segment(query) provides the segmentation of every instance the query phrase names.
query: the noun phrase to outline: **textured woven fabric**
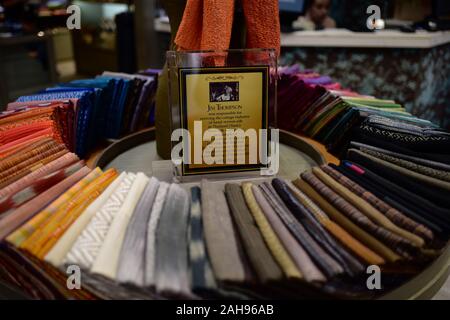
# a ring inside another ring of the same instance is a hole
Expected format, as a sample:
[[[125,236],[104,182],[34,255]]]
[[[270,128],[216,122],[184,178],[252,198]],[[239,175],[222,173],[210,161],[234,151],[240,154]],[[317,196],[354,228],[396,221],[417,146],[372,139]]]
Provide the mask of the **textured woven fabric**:
[[[145,259],[147,235],[148,224],[153,205],[159,186],[159,182],[156,178],[152,177],[148,183],[140,198],[138,203],[128,225],[121,250],[117,274],[117,281],[123,283],[130,283],[140,287],[144,286],[144,279]]]
[[[190,217],[188,234],[190,273],[191,287],[193,292],[198,293],[208,292],[217,290],[217,286],[206,250],[204,238],[202,219],[201,196],[201,190],[198,186],[191,188],[191,198]]]
[[[430,177],[450,182],[450,171],[445,171],[436,169],[422,165],[409,161],[391,156],[380,152],[367,149],[360,149],[365,153],[371,155],[375,157],[389,162],[402,167]]]
[[[434,239],[433,232],[428,228],[422,224],[420,224],[406,216],[402,213],[374,195],[374,194],[368,191],[336,170],[329,166],[322,166],[321,168],[338,182],[365,200],[382,213],[394,223],[401,227],[414,233],[430,242]]]
[[[338,244],[317,221],[307,209],[293,196],[285,182],[279,179],[273,179],[272,184],[280,197],[285,203],[295,217],[305,228],[316,241],[318,243],[338,262],[339,262],[344,269],[346,273],[352,276],[362,272],[364,268],[362,264],[345,249]]]
[[[144,173],[138,173],[128,195],[118,213],[115,215],[104,241],[96,259],[92,266],[91,271],[92,273],[101,275],[111,279],[116,279],[121,249],[126,232],[127,227],[136,207],[140,197],[149,181],[149,179]]]
[[[31,173],[32,173],[35,169],[47,164],[60,157],[68,153],[67,149],[65,149],[58,152],[54,153],[53,153],[38,161],[34,163],[27,166],[27,167],[4,179],[0,186],[2,188],[3,188],[17,181]]]
[[[33,157],[39,156],[44,152],[51,149],[56,147],[63,146],[50,138],[44,138],[35,143],[30,145],[19,153],[12,155],[0,160],[0,178],[4,178],[4,172],[11,168],[16,166]]]
[[[363,199],[354,194],[325,173],[320,168],[317,167],[313,168],[313,173],[324,183],[347,201],[358,209],[369,218],[380,226],[398,235],[411,242],[413,246],[423,247],[424,243],[423,239],[405,230],[398,227],[376,209]]]
[[[14,140],[14,143],[19,143],[20,138],[19,137],[27,134],[24,139],[28,138],[34,134],[29,134],[43,123],[48,127],[46,131],[50,131],[50,136],[56,140],[67,144],[67,140],[70,130],[67,125],[66,120],[67,115],[71,106],[65,103],[56,102],[54,103],[50,103],[45,106],[28,106],[26,110],[20,111],[8,117],[1,120],[0,125],[0,131],[6,131],[10,139]]]
[[[66,206],[70,200],[91,182],[101,175],[101,170],[98,168],[91,172],[85,177],[78,182],[60,196],[48,206],[29,221],[12,235],[8,237],[8,241],[23,249],[32,252],[36,245],[36,241],[41,237],[40,227],[44,225],[59,209]]]
[[[68,253],[64,260],[64,264],[72,265],[78,265],[81,269],[89,270],[98,255],[109,228],[115,216],[121,208],[126,197],[129,192],[132,185],[136,178],[136,174],[127,174],[122,180],[120,184],[111,196],[107,200],[104,204],[95,214],[92,218],[89,223],[79,236]]]
[[[337,194],[323,183],[310,172],[305,172],[300,176],[322,195],[331,203],[355,223],[374,235],[404,257],[410,259],[410,255],[405,251],[404,247],[410,248],[411,246],[410,242],[375,224],[368,218],[344,199]]]
[[[80,160],[78,158],[74,153],[68,153],[63,156],[51,162],[46,165],[35,170],[31,173],[27,175],[19,180],[11,184],[0,190],[0,198],[9,196],[29,186],[33,182],[37,179],[45,176],[53,172],[66,167]]]
[[[368,150],[374,151],[400,159],[406,160],[414,163],[433,168],[438,170],[445,171],[450,171],[450,165],[426,159],[392,151],[380,148],[370,145],[368,145],[357,142],[352,141],[350,144],[350,148],[355,148],[359,149],[363,151]]]
[[[223,282],[244,282],[250,279],[247,266],[248,262],[243,254],[238,237],[238,232],[233,222],[224,192],[217,184],[203,180],[201,188],[202,204],[202,219],[207,250],[216,279]]]
[[[254,220],[247,206],[240,186],[235,184],[226,184],[225,189],[227,200],[235,223],[240,235],[246,253],[259,279],[263,283],[267,283],[275,281],[280,281],[283,277],[282,271],[274,260],[264,241],[262,236],[256,225]]]
[[[158,292],[173,295],[178,295],[182,296],[190,294],[190,289],[188,263],[188,251],[187,236],[189,212],[189,197],[186,191],[176,184],[172,184],[169,189],[163,207],[156,232],[155,281],[155,285]]]
[[[264,183],[261,187],[270,203],[283,222],[293,235],[306,251],[327,278],[332,278],[341,274],[344,272],[342,266],[327,253],[323,250],[321,246],[315,242],[315,241],[305,229],[291,214],[288,208],[284,207],[284,204],[276,192],[270,184]]]
[[[180,50],[225,50],[229,48],[231,38],[234,13],[234,1],[230,0],[224,1],[187,1],[182,20],[174,41]],[[280,48],[280,35],[279,31],[280,25],[278,13],[278,1],[270,0],[263,3],[246,0],[240,2],[244,13],[247,31],[246,44],[247,48],[274,48],[279,56]]]
[[[278,216],[265,197],[260,187],[253,185],[252,190],[255,198],[273,229],[279,237],[285,249],[290,255],[307,282],[325,282],[326,278],[314,263],[303,248],[286,227]]]
[[[346,230],[350,232],[352,235],[385,259],[390,262],[397,262],[400,258],[398,255],[369,233],[353,222],[337,209],[307,183],[301,179],[297,179],[292,183],[318,204],[320,208],[326,212],[332,219]]]
[[[286,277],[299,279],[303,278],[301,273],[289,255],[284,248],[279,238],[272,228],[262,211],[253,194],[252,189],[252,183],[244,183],[242,186],[243,194],[250,212],[252,215],[258,227],[267,246],[284,273]]]
[[[31,185],[23,189],[15,194],[1,200],[0,203],[0,213],[7,214],[12,210],[17,208],[24,203],[32,199],[48,189],[71,175],[80,169],[85,165],[83,160],[76,163],[64,169],[59,170],[41,178],[36,179]]]
[[[147,232],[145,260],[145,287],[154,287],[155,283],[155,271],[156,239],[156,232],[160,217],[170,185],[162,181],[160,184],[154,201],[147,228]]]
[[[427,175],[416,172],[405,168],[401,166],[378,158],[367,153],[364,153],[358,150],[354,149],[349,149],[348,152],[350,157],[353,153],[357,153],[361,157],[365,157],[379,165],[385,168],[388,168],[392,170],[409,178],[416,180],[417,182],[426,184],[433,187],[442,189],[443,190],[450,191],[450,183],[446,181],[440,180]]]
[[[19,152],[25,147],[29,145],[39,141],[45,138],[52,138],[52,132],[53,132],[51,128],[47,128],[36,132],[19,139],[15,140],[0,147],[0,159],[5,158]]]
[[[58,197],[74,184],[76,183],[91,171],[88,167],[84,167],[77,172],[46,191],[20,207],[12,214],[5,217],[0,220],[0,239],[4,239],[10,233],[23,224],[55,199]],[[33,231],[25,232],[24,236],[19,236],[20,240],[17,241],[23,241]]]
[[[117,171],[113,168],[111,168],[95,179],[68,202],[67,206],[63,207],[48,220],[45,225],[40,227],[41,235],[34,247],[33,254],[42,260],[55,243],[70,226],[82,213],[86,208],[91,203],[97,198],[118,175]]]
[[[344,165],[336,168],[341,173],[355,181],[366,189],[371,191],[377,196],[395,208],[401,211],[410,218],[423,224],[429,228],[435,233],[442,234],[444,225],[442,220],[437,215],[440,209],[427,199],[417,196],[413,193],[381,177],[376,175],[364,168],[355,165],[346,161]],[[357,171],[354,171],[354,166]]]
[[[126,173],[122,173],[113,181],[97,199],[88,206],[80,216],[69,228],[53,247],[45,257],[45,261],[56,267],[61,267],[65,257],[81,233],[87,226],[96,213],[106,202],[119,186],[126,175]]]
[[[450,208],[450,200],[448,196],[448,190],[438,187],[435,185],[425,183],[412,177],[413,175],[405,174],[392,168],[393,164],[386,165],[379,163],[382,161],[374,157],[365,154],[357,150],[351,149],[348,152],[348,159],[353,162],[373,172],[373,173],[386,179],[392,183],[395,181],[395,185],[399,186],[407,190],[414,190],[414,194],[428,200],[436,205],[446,209],[447,212],[450,212],[445,208]],[[427,177],[428,180],[433,178]],[[413,173],[414,176],[417,173]],[[443,183],[447,183],[442,181],[441,181]]]
[[[33,156],[32,152],[27,153],[28,157],[25,159],[21,159],[23,157],[17,156],[16,160],[21,158],[20,162],[15,163],[14,166],[1,172],[0,177],[0,188],[3,188],[10,184],[31,173],[34,169],[46,164],[47,164],[68,152],[64,145],[60,144],[51,146],[50,145],[42,146],[42,148],[48,148],[47,150],[43,150]]]
[[[361,243],[340,226],[332,221],[325,212],[316,205],[310,198],[291,183],[287,182],[288,186],[298,200],[315,215],[316,219],[323,225],[326,230],[338,240],[343,245],[351,251],[363,261],[369,264],[380,265],[384,263],[384,259]]]

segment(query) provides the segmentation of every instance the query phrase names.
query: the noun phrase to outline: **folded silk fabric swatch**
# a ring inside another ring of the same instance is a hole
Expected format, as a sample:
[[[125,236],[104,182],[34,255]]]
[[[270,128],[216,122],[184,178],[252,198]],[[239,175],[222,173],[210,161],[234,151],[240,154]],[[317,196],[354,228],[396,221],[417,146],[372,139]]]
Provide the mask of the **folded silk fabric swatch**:
[[[299,279],[303,278],[301,273],[281,243],[277,235],[274,231],[263,213],[252,192],[252,183],[244,183],[242,186],[243,194],[250,212],[255,220],[256,223],[268,248],[279,265],[287,278],[294,278]]]
[[[290,192],[285,182],[277,178],[272,181],[272,184],[282,200],[284,201],[294,216],[305,228],[316,241],[318,243],[343,267],[346,273],[352,276],[362,272],[364,268],[360,262],[347,251],[338,244],[335,241],[310,213]]]
[[[40,227],[43,235],[38,241],[33,253],[40,259],[43,259],[56,242],[72,223],[76,220],[86,207],[96,199],[118,175],[116,169],[110,168],[84,188],[79,194],[73,197],[65,208],[61,208],[45,225]]]
[[[192,291],[199,294],[206,293],[217,290],[217,286],[206,250],[204,238],[202,219],[201,196],[201,190],[198,186],[191,188],[191,197],[190,218],[188,232],[189,256],[191,280],[191,285]]]
[[[0,220],[0,239],[4,239],[9,234],[32,217],[55,199],[85,176],[92,170],[87,167],[84,167],[77,172],[28,202],[24,204],[16,210],[15,209],[14,214],[10,214]],[[26,232],[20,239],[23,241],[30,233]]]
[[[159,182],[156,178],[152,177],[148,183],[140,198],[138,203],[128,225],[122,246],[120,254],[117,276],[117,281],[121,283],[129,283],[140,287],[144,286],[145,253],[146,249],[147,233],[148,224],[153,205],[159,186]]]
[[[48,153],[44,158],[40,159],[34,159],[30,161],[28,165],[16,172],[2,179],[0,183],[0,188],[4,188],[8,185],[17,181],[31,173],[37,168],[41,166],[45,165],[62,156],[68,153],[67,149],[62,149],[64,150],[56,151],[57,150],[49,151]],[[10,170],[14,171],[14,168],[10,169]],[[37,160],[34,162],[32,161]]]
[[[0,214],[8,214],[8,212],[17,208],[24,203],[34,198],[43,192],[47,190],[58,183],[84,167],[84,161],[80,161],[64,169],[61,169],[46,176],[37,179],[27,187],[16,193],[0,200]]]
[[[329,166],[322,166],[321,168],[338,182],[368,202],[382,213],[394,223],[403,228],[415,234],[429,242],[433,241],[434,237],[433,232],[425,226],[416,222],[374,195],[374,194],[365,189],[336,170]]]
[[[152,208],[149,221],[147,227],[147,231],[145,259],[145,270],[144,281],[146,287],[154,287],[155,285],[156,245],[156,232],[160,217],[170,185],[165,182],[160,182],[160,183]]]
[[[316,242],[305,229],[291,214],[288,208],[285,207],[283,202],[279,197],[272,185],[264,183],[261,187],[270,203],[283,222],[293,235],[306,251],[327,278],[332,278],[343,273],[344,271],[341,265],[333,258],[318,244]]]
[[[366,216],[328,187],[310,172],[305,172],[300,176],[318,192],[326,198],[327,200],[358,225],[377,237],[405,258],[410,258],[410,255],[403,247],[411,248],[411,243],[405,239],[375,224]]]
[[[119,262],[120,253],[128,224],[141,195],[149,181],[149,179],[144,173],[138,173],[134,182],[122,206],[116,215],[115,215],[101,248],[95,261],[92,266],[91,271],[94,274],[99,274],[111,279],[116,279],[117,269]]]
[[[40,140],[37,142],[30,145],[25,149],[21,152],[17,154],[13,154],[5,158],[0,160],[0,177],[4,178],[4,174],[7,170],[17,166],[20,166],[23,162],[28,160],[34,157],[39,157],[48,150],[52,150],[52,148],[59,148],[63,149],[64,145],[58,143],[50,138],[46,138]]]
[[[431,185],[428,185],[413,178],[397,171],[391,167],[382,165],[372,159],[376,159],[357,150],[350,149],[348,152],[349,161],[350,159],[353,163],[350,168],[355,168],[355,164],[359,167],[363,167],[362,174],[365,176],[370,176],[370,180],[374,180],[378,183],[379,180],[387,180],[386,189],[396,189],[400,188],[409,192],[409,196],[406,198],[406,192],[392,195],[392,197],[398,196],[407,199],[407,204],[411,204],[420,197],[423,201],[415,201],[415,205],[422,208],[426,211],[433,210],[437,213],[441,213],[445,212],[444,217],[449,217],[450,213],[449,206],[450,208],[450,200],[448,196],[448,191]],[[409,190],[414,190],[414,192],[410,192]]]
[[[377,158],[391,163],[412,171],[434,178],[446,181],[446,182],[450,182],[450,171],[446,171],[433,168],[422,165],[406,160],[385,154],[384,153],[364,148],[360,150],[365,153],[373,156]]]
[[[313,168],[313,173],[321,180],[346,200],[353,205],[373,221],[379,225],[390,231],[411,242],[415,246],[419,247],[423,247],[424,243],[423,239],[405,230],[400,228],[391,222],[388,218],[383,215],[376,209],[363,199],[354,194],[349,190],[337,182],[320,169],[317,167]]]
[[[253,193],[257,202],[261,207],[262,210],[273,229],[278,235],[286,250],[290,255],[307,282],[325,282],[326,278],[316,266],[302,247],[292,235],[283,223],[269,203],[266,199],[261,188],[253,184],[252,189]]]
[[[225,188],[225,192],[231,212],[240,235],[246,253],[261,283],[267,284],[268,283],[280,281],[283,279],[283,272],[273,258],[265,243],[261,234],[247,206],[240,186],[235,184],[226,184]]]
[[[29,186],[33,182],[37,179],[45,176],[53,172],[66,167],[80,160],[78,158],[74,153],[67,153],[61,157],[35,170],[29,174],[25,176],[19,180],[11,184],[0,190],[0,198],[9,196]]]
[[[384,263],[384,259],[361,243],[340,226],[332,221],[325,212],[320,209],[310,198],[291,183],[287,182],[288,186],[299,201],[314,214],[318,221],[323,225],[326,230],[343,244],[357,256],[358,256],[360,260],[364,261],[368,264],[373,265],[380,265]]]
[[[87,226],[96,213],[98,211],[99,211],[113,193],[115,192],[126,175],[124,171],[111,183],[97,199],[88,206],[80,216],[69,228],[45,257],[45,261],[56,267],[61,267],[65,257],[74,244],[78,237]]]
[[[398,255],[380,241],[353,222],[338,210],[306,182],[300,178],[293,182],[296,187],[297,187],[317,203],[319,207],[323,210],[336,222],[352,234],[352,235],[381,256],[387,261],[391,262],[395,262],[401,259],[399,255]]]
[[[49,142],[31,151],[26,152],[24,157],[20,154],[9,159],[4,163],[2,172],[0,170],[0,188],[3,188],[8,185],[31,173],[33,169],[46,164],[69,152],[64,145]]]
[[[350,148],[360,149],[361,151],[365,151],[369,150],[378,152],[379,153],[400,159],[406,160],[410,162],[418,164],[432,168],[442,171],[450,171],[450,165],[418,157],[400,153],[380,148],[374,146],[352,141],[350,144]]]
[[[202,218],[206,247],[216,279],[222,282],[234,282],[238,283],[250,280],[248,268],[248,263],[240,247],[237,230],[235,228],[227,202],[225,195],[221,187],[217,184],[203,180],[201,188]]]
[[[31,252],[36,248],[37,240],[43,235],[40,227],[45,225],[59,209],[68,205],[69,201],[94,180],[101,175],[101,170],[97,168],[91,171],[88,175],[79,181],[55,200],[48,206],[29,221],[23,227],[8,238],[8,240],[21,248]]]
[[[443,234],[444,229],[450,230],[450,225],[446,223],[445,218],[449,215],[444,211],[448,211],[438,206],[433,202],[423,197],[419,196],[405,188],[398,185],[389,180],[377,175],[363,167],[359,165],[345,161],[343,166],[335,168],[343,174],[354,180],[394,207],[397,208],[413,219],[422,223],[435,232],[433,233]]]
[[[52,131],[49,127],[48,129],[44,129],[6,144],[0,147],[0,159],[5,158],[14,154],[20,153],[25,147],[46,138],[52,138]]]
[[[100,209],[95,214],[85,229],[81,233],[64,259],[64,265],[78,265],[81,269],[89,270],[97,257],[114,217],[121,208],[129,192],[132,185],[136,178],[136,174],[128,173],[122,180],[119,186]]]
[[[169,189],[166,200],[164,203],[156,232],[155,281],[156,288],[159,293],[172,294],[178,296],[189,296],[190,290],[188,263],[188,252],[187,235],[189,212],[189,197],[186,191],[176,184],[172,184]]]

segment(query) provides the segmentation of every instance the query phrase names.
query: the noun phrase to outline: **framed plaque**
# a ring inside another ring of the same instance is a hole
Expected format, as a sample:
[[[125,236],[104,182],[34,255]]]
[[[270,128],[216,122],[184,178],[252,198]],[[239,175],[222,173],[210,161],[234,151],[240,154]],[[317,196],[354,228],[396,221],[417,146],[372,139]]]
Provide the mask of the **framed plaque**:
[[[273,62],[269,64],[269,58],[273,56],[271,51],[241,50],[237,52],[227,51],[226,54],[214,52],[172,52],[179,64],[172,67],[169,62],[170,87],[169,100],[171,101],[173,130],[183,129],[183,160],[179,167],[181,176],[193,176],[197,175],[238,173],[245,174],[267,168],[268,164],[263,160],[264,154],[269,148],[269,138],[268,129],[273,123],[272,114],[276,100],[273,92],[274,86]],[[180,63],[180,55],[190,58],[191,65]],[[261,53],[265,53],[268,60],[261,61]],[[248,63],[230,63],[230,58],[234,61],[243,61]]]

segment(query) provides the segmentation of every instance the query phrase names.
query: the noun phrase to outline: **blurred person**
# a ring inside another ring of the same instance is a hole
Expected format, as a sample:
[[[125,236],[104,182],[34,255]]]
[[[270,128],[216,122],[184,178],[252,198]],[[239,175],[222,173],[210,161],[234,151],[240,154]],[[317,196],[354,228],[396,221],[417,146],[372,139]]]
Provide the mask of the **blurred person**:
[[[293,27],[296,29],[311,30],[319,30],[331,28],[336,28],[336,23],[334,19],[329,16],[329,13],[331,4],[331,0],[310,0],[306,2],[305,7],[306,12],[305,16],[301,16],[298,20],[293,23]]]

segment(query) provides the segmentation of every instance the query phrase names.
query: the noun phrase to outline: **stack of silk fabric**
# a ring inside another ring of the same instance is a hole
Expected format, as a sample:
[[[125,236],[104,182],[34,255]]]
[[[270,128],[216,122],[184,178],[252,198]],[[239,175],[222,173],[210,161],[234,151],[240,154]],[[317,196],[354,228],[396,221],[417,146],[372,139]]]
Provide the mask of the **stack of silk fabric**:
[[[65,121],[59,125],[72,135],[65,138],[65,142],[72,151],[83,159],[100,141],[107,139],[116,139],[149,126],[153,125],[154,105],[154,99],[158,75],[157,70],[148,70],[143,74],[131,75],[127,74],[107,72],[92,79],[84,79],[60,84],[56,87],[47,89],[36,94],[21,97],[16,101],[8,105],[8,112],[34,108],[42,108],[51,105],[65,106],[67,111],[64,117],[59,117],[58,121]]]
[[[20,147],[44,137],[48,138],[52,138],[60,143],[64,143],[69,150],[74,151],[73,128],[72,121],[74,112],[72,103],[68,102],[53,102],[42,104],[31,104],[9,112],[4,112],[0,114],[0,157],[6,156],[14,152]]]
[[[450,134],[441,129],[421,123],[376,116],[369,116],[355,129],[346,154],[346,161],[341,165],[341,169],[359,181],[372,192],[381,196],[386,197],[391,204],[402,209],[412,217],[426,225],[437,234],[446,235],[450,232],[449,209],[450,203],[448,195],[450,191],[450,180],[449,176],[450,162]]]
[[[420,119],[411,115],[399,104],[394,101],[379,99],[374,97],[361,95],[350,90],[342,88],[339,83],[332,82],[331,78],[309,71],[300,71],[299,66],[295,66],[280,68],[279,72],[280,78],[278,84],[278,125],[283,129],[308,136],[324,144],[330,152],[340,157],[344,156],[355,127],[359,126],[368,116],[373,115],[415,123],[432,127],[437,127],[426,120]]]
[[[316,167],[291,182],[281,179],[239,183],[212,182],[205,180],[197,186],[170,184],[141,173],[119,173],[112,168],[104,172],[98,168],[91,170],[76,162],[64,170],[72,172],[69,176],[0,220],[2,279],[20,288],[32,298],[171,299],[326,298],[374,298],[374,292],[366,287],[368,265],[378,265],[383,273],[383,286],[378,295],[394,288],[418,273],[440,253],[450,234],[439,231],[445,227],[441,213],[430,210],[424,215],[413,216],[388,202],[386,197],[368,192],[365,184],[348,177],[341,167],[331,166]],[[80,270],[82,282],[80,290],[68,290],[67,277],[74,270]]]

